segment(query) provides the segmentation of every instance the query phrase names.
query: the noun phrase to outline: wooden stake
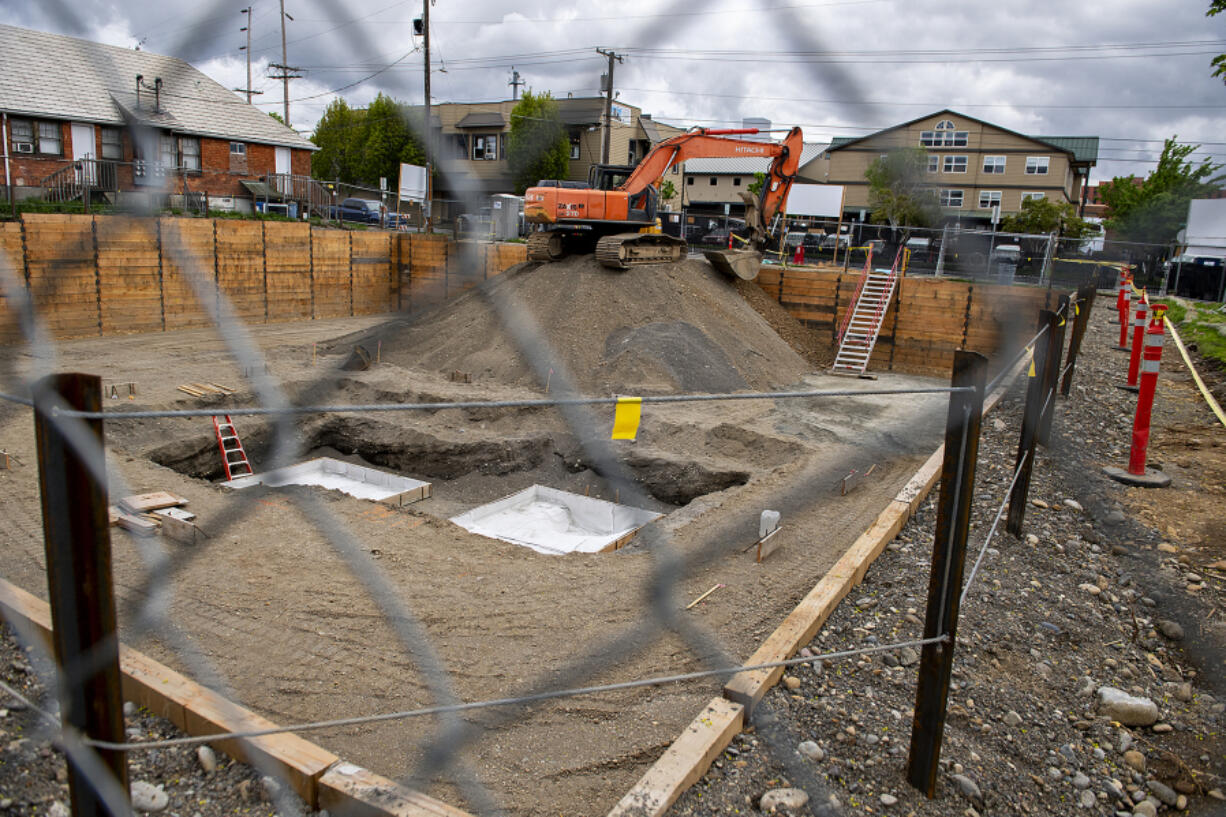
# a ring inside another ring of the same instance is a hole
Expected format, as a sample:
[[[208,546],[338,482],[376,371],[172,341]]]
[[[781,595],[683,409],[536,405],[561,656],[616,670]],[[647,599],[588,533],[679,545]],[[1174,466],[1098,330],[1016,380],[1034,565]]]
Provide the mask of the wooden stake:
[[[684,608],[687,610],[691,609],[709,596],[717,590],[725,587],[725,584],[719,583],[714,586],[702,594]]]

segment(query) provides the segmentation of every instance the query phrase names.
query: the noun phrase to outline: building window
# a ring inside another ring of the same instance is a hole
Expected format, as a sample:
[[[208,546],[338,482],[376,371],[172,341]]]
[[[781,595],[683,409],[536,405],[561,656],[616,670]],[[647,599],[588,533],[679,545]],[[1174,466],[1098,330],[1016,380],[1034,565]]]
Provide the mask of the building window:
[[[940,165],[940,156],[933,154],[928,156],[927,172],[932,173],[938,172]]]
[[[944,157],[943,172],[948,173],[967,173],[968,157],[964,155],[949,155]]]
[[[939,191],[939,203],[941,207],[961,208],[963,205],[963,190],[957,189],[944,189]]]
[[[711,177],[710,178],[709,183],[712,187],[717,185],[717,177],[713,176]]]
[[[979,198],[979,209],[990,209],[1001,204],[1001,191],[980,191]]]
[[[693,177],[687,177],[687,185],[691,186],[695,184],[695,178]]]
[[[580,157],[581,137],[577,136],[570,136],[570,160],[578,160]]]
[[[1028,175],[1047,175],[1049,168],[1049,157],[1045,156],[1027,157],[1026,161],[1025,172]]]
[[[1023,192],[1021,195],[1021,201],[1024,202],[1028,200],[1042,200],[1046,197],[1044,192]]]
[[[173,168],[177,167],[177,159],[176,140],[171,134],[159,134],[159,162],[162,167],[167,168]]]
[[[116,128],[104,128],[101,129],[101,158],[111,160],[122,160],[123,156],[122,139],[122,132]]]
[[[497,135],[474,135],[472,141],[472,159],[476,161],[485,160],[496,160],[498,155]]]
[[[9,122],[12,146],[12,152],[17,153],[34,153],[34,139],[33,126],[30,120],[20,119],[10,119]]]
[[[230,154],[233,156],[239,156],[246,157],[246,144],[242,142],[230,142]]]
[[[734,177],[732,182],[734,187],[739,187],[742,183],[741,177]]]
[[[198,172],[202,169],[200,139],[193,137],[183,137],[179,139],[180,159],[180,165],[184,170]]]
[[[466,134],[450,134],[447,143],[451,151],[450,158],[457,159],[465,159],[468,155],[468,139]]]
[[[920,144],[926,147],[965,147],[968,143],[969,131],[955,131],[955,124],[950,120],[943,120],[935,126],[935,131],[921,131]]]
[[[507,154],[507,148],[506,144],[507,138],[507,133],[499,133],[498,138],[499,150],[498,155],[505,158]]]
[[[62,131],[59,122],[38,122],[38,142],[37,149],[40,154],[62,155]]]
[[[1004,174],[1006,171],[1006,156],[984,156],[983,167],[983,173],[988,174]]]

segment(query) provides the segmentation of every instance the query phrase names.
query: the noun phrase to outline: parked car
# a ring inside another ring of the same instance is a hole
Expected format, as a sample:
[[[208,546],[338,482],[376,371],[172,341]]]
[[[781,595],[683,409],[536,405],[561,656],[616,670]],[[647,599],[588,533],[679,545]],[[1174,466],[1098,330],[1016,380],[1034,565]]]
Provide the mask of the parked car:
[[[721,227],[706,234],[699,239],[698,244],[704,246],[724,248],[728,247],[730,230]]]
[[[792,252],[799,246],[803,246],[806,252],[813,252],[818,250],[822,247],[823,235],[816,233],[796,231],[785,234],[784,246],[787,251]]]
[[[361,198],[348,198],[343,200],[337,209],[335,216],[338,220],[381,225],[384,221],[384,207],[380,202]]]
[[[828,234],[823,237],[821,243],[821,248],[826,249],[831,249],[838,248],[845,249],[850,245],[849,235],[845,234]]]

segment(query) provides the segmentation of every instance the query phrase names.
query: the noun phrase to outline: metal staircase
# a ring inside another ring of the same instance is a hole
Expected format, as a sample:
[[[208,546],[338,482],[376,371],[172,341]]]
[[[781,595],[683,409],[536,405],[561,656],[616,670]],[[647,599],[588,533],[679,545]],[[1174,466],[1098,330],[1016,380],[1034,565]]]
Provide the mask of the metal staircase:
[[[214,415],[212,419],[216,436],[220,450],[227,481],[231,480],[238,476],[247,476],[254,473],[238,435],[229,415]]]
[[[863,376],[880,333],[886,312],[897,285],[900,253],[889,270],[873,270],[870,250],[861,279],[843,320],[839,333],[840,344],[833,367],[833,373]]]

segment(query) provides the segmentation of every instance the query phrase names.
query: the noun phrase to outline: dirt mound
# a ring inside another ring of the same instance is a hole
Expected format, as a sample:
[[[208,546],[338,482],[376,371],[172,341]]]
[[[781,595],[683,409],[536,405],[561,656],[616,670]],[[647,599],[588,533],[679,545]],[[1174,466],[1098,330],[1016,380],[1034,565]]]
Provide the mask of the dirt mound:
[[[474,381],[489,380],[508,385],[540,388],[545,386],[504,325],[511,315],[529,320],[559,363],[571,373],[578,391],[588,394],[696,392],[778,388],[794,383],[811,368],[732,285],[703,261],[689,260],[673,265],[653,265],[617,272],[602,267],[590,256],[579,256],[548,264],[524,264],[414,319],[382,327],[371,337],[351,336],[334,341],[337,351],[347,350],[355,343],[382,342],[382,359],[400,366],[470,374]]]

